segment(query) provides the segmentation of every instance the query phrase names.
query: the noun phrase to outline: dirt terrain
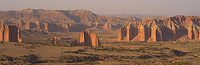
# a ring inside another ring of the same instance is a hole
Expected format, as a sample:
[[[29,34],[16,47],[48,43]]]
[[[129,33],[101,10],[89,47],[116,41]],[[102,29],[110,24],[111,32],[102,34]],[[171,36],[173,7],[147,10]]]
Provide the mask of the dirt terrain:
[[[53,45],[38,43],[40,44],[34,44],[16,43],[12,42],[8,43],[0,43],[0,59],[1,57],[0,63],[3,64],[54,64],[95,64],[99,65],[110,64],[157,64],[192,64],[197,65],[199,64],[200,56],[200,52],[199,54],[200,49],[200,45],[198,43],[200,42],[148,42],[137,42],[131,41],[133,42],[112,42],[105,44],[104,42],[103,47],[78,46],[68,47],[69,46],[59,45]],[[28,57],[31,55],[35,55],[33,56],[38,58],[36,59],[32,58],[27,59],[26,57]],[[90,59],[91,60],[82,60],[86,57]],[[13,61],[8,60],[11,58]],[[31,61],[26,61],[26,60],[30,60]]]

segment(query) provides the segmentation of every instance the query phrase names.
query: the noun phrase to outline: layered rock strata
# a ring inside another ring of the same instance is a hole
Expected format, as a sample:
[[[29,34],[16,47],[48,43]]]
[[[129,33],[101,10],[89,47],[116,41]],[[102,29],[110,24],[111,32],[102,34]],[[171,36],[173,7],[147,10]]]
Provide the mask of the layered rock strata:
[[[81,32],[81,31],[86,29],[87,28],[93,28],[108,29],[117,29],[121,27],[123,25],[121,24],[107,24],[101,23],[95,24],[89,23],[91,24],[69,24],[53,23],[47,23],[31,22],[9,22],[11,23],[5,22],[0,22],[2,26],[3,25],[17,25],[15,26],[19,27],[20,30],[37,30],[47,32],[59,32],[57,31],[64,32]]]
[[[118,41],[151,41],[155,42],[160,41],[173,41],[177,40],[182,37],[185,36],[190,39],[200,39],[199,35],[200,27],[200,17],[196,16],[185,16],[180,15],[176,16],[161,20],[147,20],[135,22],[131,22],[121,27],[119,32],[118,35]]]
[[[101,42],[99,40],[98,36],[95,34],[88,31],[90,30],[84,30],[83,32],[82,30],[82,34],[81,32],[78,39],[78,43],[79,43],[84,46],[98,46],[96,47],[101,46]]]
[[[22,38],[21,38],[19,30],[17,26],[9,25],[2,25],[1,29],[0,30],[0,41],[5,42],[22,42]]]

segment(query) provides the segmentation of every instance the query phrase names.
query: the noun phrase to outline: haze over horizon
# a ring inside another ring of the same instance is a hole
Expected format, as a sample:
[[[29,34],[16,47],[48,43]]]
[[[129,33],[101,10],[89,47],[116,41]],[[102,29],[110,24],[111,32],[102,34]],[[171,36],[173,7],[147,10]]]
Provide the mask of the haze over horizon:
[[[200,9],[200,7],[199,9],[200,3],[199,5],[200,0],[47,0],[49,1],[45,0],[0,0],[0,11],[15,10],[22,10],[30,8],[32,9],[36,9],[55,10],[75,10],[80,9],[85,10],[89,10],[97,14],[102,15],[110,15],[129,14],[134,14],[151,15],[164,15],[168,16],[183,15],[187,16],[192,15],[200,16],[200,12],[199,14]]]

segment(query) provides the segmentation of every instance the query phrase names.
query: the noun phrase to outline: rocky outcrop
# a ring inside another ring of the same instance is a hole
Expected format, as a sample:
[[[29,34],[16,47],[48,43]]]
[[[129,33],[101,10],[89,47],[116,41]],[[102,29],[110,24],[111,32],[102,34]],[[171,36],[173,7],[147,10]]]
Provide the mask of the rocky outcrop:
[[[185,16],[180,15],[176,16],[161,20],[147,20],[135,22],[131,22],[121,27],[119,32],[118,35],[118,41],[151,41],[155,41],[153,42],[160,41],[173,41],[177,40],[182,37],[185,36],[189,38],[190,39],[200,39],[199,35],[200,27],[200,17],[194,16]]]
[[[54,37],[51,39],[51,43],[49,44],[57,44],[56,39],[56,37]]]
[[[19,30],[17,26],[9,25],[2,25],[1,29],[0,30],[0,41],[7,42],[22,42],[22,38],[21,38]]]
[[[82,30],[82,34],[81,32],[78,39],[78,43],[79,43],[84,46],[98,46],[96,47],[101,46],[101,42],[99,40],[98,36],[95,34],[88,31],[90,30],[84,30],[83,32]]]

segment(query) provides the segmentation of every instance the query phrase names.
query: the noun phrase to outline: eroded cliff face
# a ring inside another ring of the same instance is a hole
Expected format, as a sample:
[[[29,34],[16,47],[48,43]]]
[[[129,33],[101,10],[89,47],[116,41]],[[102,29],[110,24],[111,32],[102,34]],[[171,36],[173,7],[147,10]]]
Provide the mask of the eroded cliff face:
[[[80,43],[80,45],[87,46],[98,46],[96,47],[101,46],[101,42],[99,40],[98,36],[95,34],[88,31],[90,30],[84,30],[83,32],[82,30],[82,34],[81,32],[78,39],[78,43]]]
[[[200,27],[199,28],[200,22],[200,17],[194,16],[185,16],[179,15],[177,16],[176,16],[161,20],[147,20],[135,22],[131,22],[121,27],[119,32],[118,35],[118,41],[151,41],[155,42],[158,41],[173,41],[177,40],[182,37],[185,36],[186,36],[190,39],[200,39],[199,35]]]
[[[122,26],[124,25],[120,24],[104,24],[103,28],[106,29],[116,29],[121,27]]]
[[[117,29],[121,27],[123,25],[121,24],[106,24],[102,23],[92,24],[93,23],[85,24],[70,24],[54,23],[50,23],[34,22],[8,22],[10,23],[6,22],[1,22],[1,25],[17,25],[15,26],[19,27],[20,30],[34,30],[48,32],[59,32],[57,31],[64,32],[81,32],[81,31],[86,29],[87,28],[93,28],[108,29]]]
[[[9,25],[2,25],[1,29],[0,30],[0,41],[7,42],[22,42],[22,38],[21,38],[19,30],[17,26]]]

